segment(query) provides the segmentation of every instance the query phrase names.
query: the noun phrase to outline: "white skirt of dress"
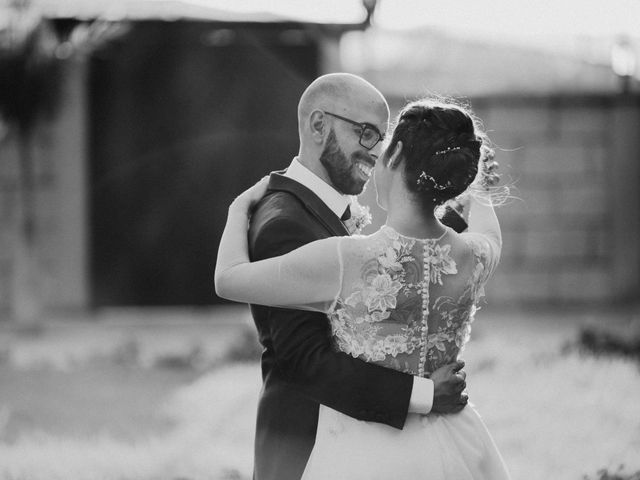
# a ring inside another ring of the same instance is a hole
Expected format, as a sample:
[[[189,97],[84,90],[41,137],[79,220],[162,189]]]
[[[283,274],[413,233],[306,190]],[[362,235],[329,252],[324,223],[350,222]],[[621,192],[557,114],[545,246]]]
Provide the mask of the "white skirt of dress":
[[[325,480],[329,479],[362,480],[418,479],[441,480],[508,480],[509,476],[494,442],[477,412],[470,404],[459,413],[447,415],[432,414],[425,416],[409,414],[403,429],[399,430],[382,424],[356,420],[321,404],[315,445],[303,476],[303,480]]]

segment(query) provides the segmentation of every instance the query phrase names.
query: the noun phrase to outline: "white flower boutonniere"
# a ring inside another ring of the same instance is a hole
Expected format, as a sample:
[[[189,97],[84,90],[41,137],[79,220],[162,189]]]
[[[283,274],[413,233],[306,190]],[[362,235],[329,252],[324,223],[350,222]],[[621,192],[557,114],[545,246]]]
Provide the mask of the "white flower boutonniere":
[[[356,234],[360,234],[363,229],[368,225],[371,224],[372,218],[369,207],[360,204],[355,197],[353,197],[350,205],[351,217],[347,220],[344,223],[350,235]]]

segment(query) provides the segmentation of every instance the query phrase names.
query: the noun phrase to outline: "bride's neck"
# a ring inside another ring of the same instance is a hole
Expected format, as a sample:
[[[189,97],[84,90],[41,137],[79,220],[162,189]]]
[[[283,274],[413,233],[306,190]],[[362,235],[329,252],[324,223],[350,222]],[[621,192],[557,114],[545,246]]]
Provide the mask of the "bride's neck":
[[[445,228],[436,218],[432,208],[425,207],[407,196],[402,196],[405,198],[390,198],[388,207],[386,224],[398,232],[404,235],[417,238],[428,238],[438,236],[445,232]]]

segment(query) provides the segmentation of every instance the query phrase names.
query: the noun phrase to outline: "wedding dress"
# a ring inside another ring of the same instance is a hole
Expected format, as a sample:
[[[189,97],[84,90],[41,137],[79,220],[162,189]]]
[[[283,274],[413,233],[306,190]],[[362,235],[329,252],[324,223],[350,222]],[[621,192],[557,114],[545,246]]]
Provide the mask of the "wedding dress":
[[[333,237],[308,244],[280,257],[249,264],[246,249],[246,218],[230,216],[230,235],[225,244],[225,265],[233,267],[223,273],[230,298],[253,303],[324,311],[328,316],[332,330],[334,347],[344,353],[371,363],[419,376],[425,376],[458,358],[469,339],[477,303],[484,294],[484,286],[498,263],[501,245],[499,228],[492,207],[474,204],[469,215],[469,233],[458,234],[448,228],[439,238],[418,239],[402,235],[388,225],[369,236]],[[501,480],[509,478],[501,456],[480,417],[471,404],[458,413],[421,415],[409,413],[402,431],[381,423],[359,421],[321,404],[315,444],[303,476],[304,480],[357,479]]]
[[[499,259],[499,245],[490,235],[467,233],[458,236],[449,231],[437,239],[417,239],[404,236],[386,225],[377,233],[367,237],[348,237],[337,240],[341,269],[339,294],[327,309],[332,328],[335,347],[341,351],[369,362],[415,375],[424,376],[457,358],[468,341],[477,302],[483,294],[483,287]],[[398,479],[499,480],[508,478],[501,456],[476,410],[470,404],[458,414],[441,415],[432,413],[426,416],[410,414],[402,431],[383,424],[358,421],[321,404],[315,446],[303,476],[304,480],[329,479]]]

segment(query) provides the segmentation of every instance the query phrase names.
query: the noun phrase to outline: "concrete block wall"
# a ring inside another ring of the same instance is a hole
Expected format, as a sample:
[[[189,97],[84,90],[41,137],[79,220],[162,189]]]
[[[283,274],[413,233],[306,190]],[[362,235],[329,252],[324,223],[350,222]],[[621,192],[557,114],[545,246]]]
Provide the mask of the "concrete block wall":
[[[472,99],[473,105],[493,140],[505,179],[512,181],[515,199],[497,210],[503,230],[504,250],[498,272],[487,287],[488,299],[495,304],[535,303],[544,304],[573,303],[586,304],[637,301],[640,295],[640,98],[611,96],[563,96],[536,97],[491,97]],[[38,178],[37,199],[38,258],[42,275],[42,289],[45,306],[57,308],[85,308],[89,303],[87,234],[88,230],[86,131],[85,76],[82,64],[71,65],[62,108],[55,122],[45,126],[39,136],[36,150]],[[17,148],[11,137],[5,137],[0,146],[0,312],[9,312],[13,282],[12,257],[16,223]],[[375,206],[374,188],[369,188],[362,199],[363,203]],[[390,98],[391,108],[396,111],[404,104],[404,99]],[[374,216],[382,222],[385,215],[373,206]]]
[[[505,179],[513,182],[512,194],[517,198],[497,210],[503,230],[504,247],[501,265],[488,290],[494,301],[504,303],[538,302],[594,304],[640,300],[640,197],[637,186],[640,182],[640,105],[638,97],[600,96],[565,96],[539,97],[493,97],[474,100],[473,104],[497,148],[496,156]]]
[[[640,301],[640,98],[608,95],[557,95],[553,96],[494,96],[471,99],[473,109],[482,120],[495,147],[504,180],[511,183],[513,199],[497,210],[503,233],[504,244],[501,262],[496,274],[487,287],[488,300],[493,304],[603,304]],[[397,112],[405,103],[404,99],[390,98],[391,112]],[[375,197],[370,187],[361,200],[369,205],[375,205]],[[374,217],[379,219],[373,227],[383,222],[384,213],[373,206]]]

